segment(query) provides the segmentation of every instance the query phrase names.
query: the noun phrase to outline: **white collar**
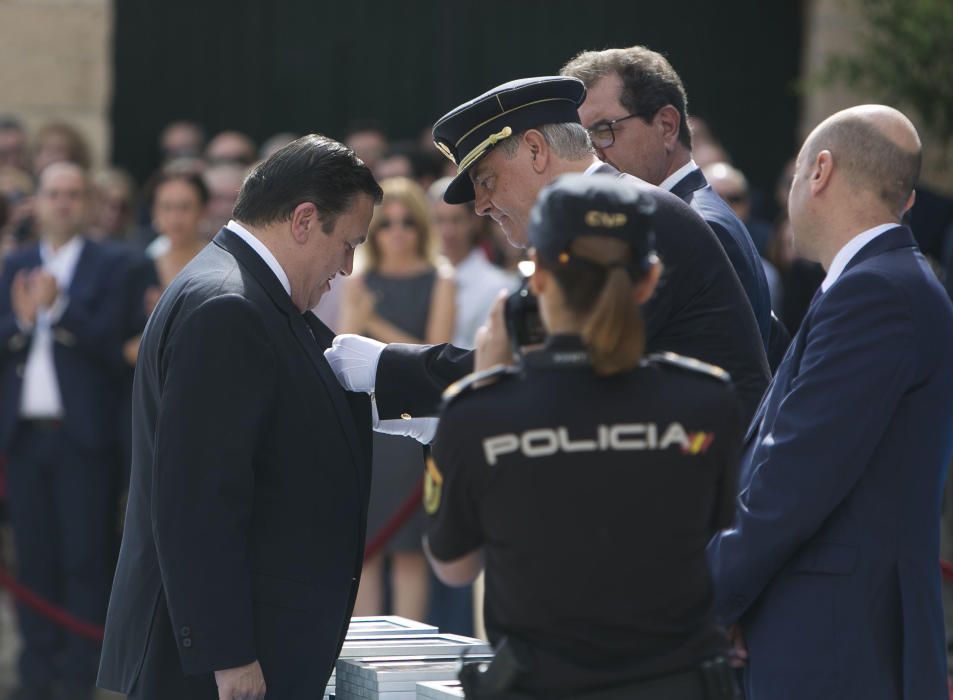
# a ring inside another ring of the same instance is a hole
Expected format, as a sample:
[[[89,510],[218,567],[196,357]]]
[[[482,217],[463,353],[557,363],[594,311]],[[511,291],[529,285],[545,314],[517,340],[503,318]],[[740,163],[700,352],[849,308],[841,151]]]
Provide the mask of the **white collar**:
[[[84,237],[77,235],[55,250],[48,242],[40,241],[40,254],[43,265],[57,280],[58,285],[62,288],[70,286],[73,275],[85,243]]]
[[[238,236],[256,252],[273,272],[289,296],[291,295],[291,290],[289,278],[276,258],[264,243],[237,221],[232,218],[225,227]]]
[[[68,241],[55,250],[50,243],[41,240],[40,245],[40,254],[44,262],[51,262],[57,259],[69,259],[78,256],[83,246],[84,240],[82,236],[75,235]]]
[[[607,165],[603,161],[596,159],[593,163],[589,165],[583,173],[585,175],[590,175],[594,173],[598,169],[604,165]]]
[[[671,191],[677,184],[691,173],[699,168],[694,160],[690,158],[689,162],[684,165],[666,178],[660,183],[659,187],[667,191]]]
[[[870,242],[882,234],[899,226],[896,222],[879,225],[864,231],[852,238],[847,244],[843,246],[833,259],[826,276],[821,285],[822,292],[826,292],[836,281],[856,254]]]

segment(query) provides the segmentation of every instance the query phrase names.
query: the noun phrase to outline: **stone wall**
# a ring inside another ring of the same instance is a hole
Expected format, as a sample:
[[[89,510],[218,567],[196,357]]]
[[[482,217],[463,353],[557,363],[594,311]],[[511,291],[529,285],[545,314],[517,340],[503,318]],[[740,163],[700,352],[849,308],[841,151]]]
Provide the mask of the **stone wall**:
[[[76,125],[89,140],[97,163],[104,163],[108,157],[110,139],[109,110],[112,52],[112,2],[108,0],[0,0],[0,105],[0,113],[13,113],[22,117],[32,130],[49,120],[64,119]],[[815,75],[831,52],[849,51],[856,42],[860,20],[852,13],[850,0],[802,0],[805,4],[805,48],[803,58],[803,75]],[[860,94],[842,87],[808,90],[802,103],[801,126],[802,136],[827,115],[846,106],[876,100],[876,96]],[[926,155],[924,180],[942,191],[953,194],[953,148],[943,155],[928,134],[923,133]]]
[[[0,0],[0,112],[19,116],[31,131],[49,121],[64,120],[76,126],[88,140],[96,163],[106,163],[110,141],[108,115],[111,85],[112,37],[112,2],[108,0]]]
[[[802,59],[802,75],[807,76],[817,75],[828,56],[838,53],[851,54],[863,25],[861,20],[852,10],[854,3],[850,0],[805,0],[805,44]],[[801,135],[805,137],[815,125],[834,112],[853,105],[881,101],[877,96],[854,91],[841,86],[819,89],[808,89],[802,102]],[[942,150],[937,140],[920,128],[920,134],[924,144],[924,168],[922,181],[937,190],[953,196],[953,148]],[[917,124],[917,116],[902,105],[894,105],[903,110]]]

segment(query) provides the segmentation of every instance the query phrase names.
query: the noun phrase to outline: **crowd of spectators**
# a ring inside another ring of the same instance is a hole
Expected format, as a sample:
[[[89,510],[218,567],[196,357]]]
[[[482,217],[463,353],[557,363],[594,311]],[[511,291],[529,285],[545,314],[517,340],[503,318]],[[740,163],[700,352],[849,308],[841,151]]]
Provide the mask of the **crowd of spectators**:
[[[56,525],[45,530],[46,543],[28,557],[18,548],[20,576],[55,604],[103,622],[108,587],[90,573],[75,591],[65,581],[88,563],[65,557],[62,544],[78,534],[70,518],[89,517],[89,508],[100,509],[94,520],[109,527],[111,536],[93,540],[105,552],[84,555],[94,562],[112,562],[117,550],[128,459],[131,389],[139,336],[163,289],[229,220],[242,182],[250,167],[297,137],[283,132],[258,143],[247,134],[227,130],[208,138],[202,125],[182,120],[164,127],[157,142],[161,167],[141,184],[118,166],[93,169],[90,149],[79,131],[67,123],[50,123],[30,133],[16,117],[0,115],[0,259],[5,261],[0,290],[0,380],[13,375],[30,380],[31,406],[4,406],[10,421],[71,432],[68,414],[79,405],[106,436],[92,447],[78,434],[69,437],[98,468],[90,478],[104,496],[78,506],[89,490],[62,491],[55,456],[36,456],[50,462],[48,474],[33,484],[5,490],[15,546],[21,539],[16,514],[32,508]],[[351,279],[336,282],[315,311],[334,331],[362,333],[387,342],[446,342],[472,348],[475,332],[500,289],[514,287],[520,256],[490,219],[477,217],[470,205],[447,205],[441,197],[455,168],[434,149],[427,127],[416,140],[393,141],[381,125],[364,121],[337,135],[371,167],[386,193],[372,221],[368,243]],[[774,189],[756,189],[730,156],[730,150],[701,119],[693,118],[694,158],[712,186],[745,223],[760,254],[770,288],[772,307],[793,336],[824,274],[818,265],[797,257],[785,213],[794,161],[781,164]],[[413,519],[366,569],[357,610],[364,614],[395,613],[430,619],[449,631],[473,632],[470,595],[445,590],[430,577],[420,549],[420,521]],[[417,444],[381,436],[375,446],[375,482],[368,535],[372,538],[415,487]],[[953,202],[923,190],[924,205],[913,209],[913,231],[953,292]],[[25,609],[20,610],[21,631],[39,651],[21,664],[20,674],[52,674],[47,666],[68,644],[61,632]],[[103,254],[64,261],[49,232],[65,225],[62,241],[87,240]],[[52,382],[49,361],[22,347],[24,334],[34,326],[48,330],[54,351]],[[86,685],[95,671],[91,660],[76,652],[70,680]],[[15,425],[0,435],[0,453],[21,449]],[[29,276],[29,255],[49,278]],[[72,394],[93,391],[110,397],[108,402]],[[79,187],[76,201],[67,202],[67,185]],[[75,362],[60,354],[80,350],[87,353]],[[53,173],[50,166],[64,161],[73,165]],[[12,267],[28,271],[12,279]]]

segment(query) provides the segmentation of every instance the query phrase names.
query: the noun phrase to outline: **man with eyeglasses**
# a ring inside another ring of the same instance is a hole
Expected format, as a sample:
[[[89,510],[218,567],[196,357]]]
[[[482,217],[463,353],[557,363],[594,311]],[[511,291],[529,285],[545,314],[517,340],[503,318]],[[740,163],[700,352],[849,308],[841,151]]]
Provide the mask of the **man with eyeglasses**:
[[[458,173],[444,193],[444,201],[453,204],[473,201],[476,213],[496,220],[514,247],[526,247],[529,213],[541,189],[565,173],[612,174],[647,190],[656,205],[655,225],[659,254],[665,270],[655,296],[645,306],[648,352],[671,351],[722,367],[730,374],[742,404],[743,421],[751,417],[771,376],[754,316],[722,247],[704,221],[677,197],[620,171],[596,158],[586,130],[580,126],[578,108],[587,93],[581,80],[551,76],[513,81],[497,87],[452,110],[434,124],[436,147],[457,165]],[[442,391],[452,382],[473,371],[473,354],[450,345],[385,345],[360,336],[340,335],[326,354],[340,382],[349,390],[373,393],[381,431],[410,435],[425,443],[432,437],[436,420],[418,420],[438,413]],[[490,319],[502,319],[499,299]]]
[[[581,52],[564,66],[560,74],[581,79],[589,90],[580,110],[581,122],[588,130],[599,157],[619,170],[670,191],[694,208],[712,229],[725,250],[752,307],[765,348],[774,367],[779,362],[788,338],[782,327],[773,327],[769,287],[755,246],[745,226],[711,187],[692,157],[692,137],[687,121],[687,99],[681,79],[663,55],[642,46]],[[777,349],[771,352],[772,332],[781,336],[773,338]]]

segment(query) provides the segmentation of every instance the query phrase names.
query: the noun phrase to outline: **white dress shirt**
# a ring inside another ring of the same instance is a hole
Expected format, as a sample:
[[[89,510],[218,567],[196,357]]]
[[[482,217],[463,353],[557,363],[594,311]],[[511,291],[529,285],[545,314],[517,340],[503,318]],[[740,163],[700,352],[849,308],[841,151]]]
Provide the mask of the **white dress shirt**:
[[[291,290],[289,278],[279,262],[265,244],[260,241],[256,236],[235,220],[230,220],[226,226],[226,228],[233,232],[252,248],[273,272],[285,290],[290,296]]]
[[[456,305],[455,328],[452,344],[458,347],[469,349],[473,349],[476,332],[485,321],[492,306],[500,290],[504,289],[511,290],[515,288],[515,278],[487,260],[482,250],[476,247],[455,269],[455,280],[457,288],[455,299]]]
[[[879,225],[864,231],[854,237],[837,253],[832,262],[826,276],[821,285],[822,292],[826,292],[836,281],[856,254],[870,242],[882,234],[899,226],[896,222]]]
[[[23,375],[23,382],[20,399],[20,415],[27,419],[44,419],[59,418],[63,416],[63,403],[54,362],[53,349],[53,327],[59,320],[68,305],[68,291],[73,279],[76,267],[84,246],[84,238],[77,236],[56,250],[44,242],[40,246],[42,268],[54,276],[59,290],[59,297],[51,308],[42,308],[38,310],[32,339]]]
[[[667,191],[671,191],[677,184],[695,170],[697,170],[698,166],[692,158],[689,162],[677,170],[660,183],[659,187]]]

